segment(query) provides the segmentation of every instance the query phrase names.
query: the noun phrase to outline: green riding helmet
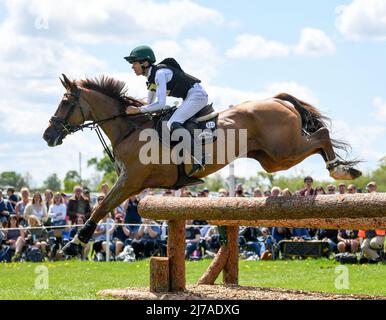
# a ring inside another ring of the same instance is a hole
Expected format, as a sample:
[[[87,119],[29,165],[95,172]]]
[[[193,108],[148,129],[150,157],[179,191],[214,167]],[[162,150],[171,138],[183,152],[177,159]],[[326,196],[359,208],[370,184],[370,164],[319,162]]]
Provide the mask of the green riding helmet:
[[[129,56],[123,58],[126,60],[130,63],[148,61],[153,64],[156,60],[155,55],[152,49],[148,46],[138,46],[132,50]]]

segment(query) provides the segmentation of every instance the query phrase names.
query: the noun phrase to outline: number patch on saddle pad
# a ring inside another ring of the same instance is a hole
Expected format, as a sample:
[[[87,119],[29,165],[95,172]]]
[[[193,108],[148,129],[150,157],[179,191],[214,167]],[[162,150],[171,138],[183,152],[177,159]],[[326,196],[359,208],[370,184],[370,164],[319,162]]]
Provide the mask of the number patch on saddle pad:
[[[214,121],[210,121],[206,123],[206,128],[211,129],[215,128],[216,125]]]

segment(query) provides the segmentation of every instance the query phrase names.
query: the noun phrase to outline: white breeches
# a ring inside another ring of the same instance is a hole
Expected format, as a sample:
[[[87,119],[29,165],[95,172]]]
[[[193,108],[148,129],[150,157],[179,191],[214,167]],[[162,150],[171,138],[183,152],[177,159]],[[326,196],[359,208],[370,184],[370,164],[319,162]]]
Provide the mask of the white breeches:
[[[197,83],[188,91],[187,96],[171,117],[167,123],[169,131],[173,122],[177,122],[183,124],[187,120],[193,116],[202,109],[208,104],[208,96],[204,89]]]

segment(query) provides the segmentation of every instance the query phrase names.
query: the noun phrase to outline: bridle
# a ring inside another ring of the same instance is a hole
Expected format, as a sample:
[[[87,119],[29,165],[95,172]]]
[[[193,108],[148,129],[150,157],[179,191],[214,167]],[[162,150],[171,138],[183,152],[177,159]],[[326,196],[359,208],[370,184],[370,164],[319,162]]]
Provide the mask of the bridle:
[[[66,135],[71,134],[86,128],[93,130],[94,128],[98,137],[105,151],[109,157],[112,162],[115,162],[115,158],[112,151],[109,148],[100,130],[100,124],[121,117],[128,116],[124,111],[116,115],[103,119],[89,122],[85,123],[86,119],[83,109],[80,103],[80,95],[81,91],[77,86],[76,89],[70,92],[65,93],[64,97],[68,98],[71,97],[73,98],[68,107],[68,111],[64,118],[60,118],[56,116],[52,116],[49,121],[57,132],[59,133],[59,137],[63,139]],[[74,112],[77,106],[79,106],[83,119],[82,125],[73,125],[69,123],[69,119]],[[126,136],[137,130],[137,126],[134,127]]]

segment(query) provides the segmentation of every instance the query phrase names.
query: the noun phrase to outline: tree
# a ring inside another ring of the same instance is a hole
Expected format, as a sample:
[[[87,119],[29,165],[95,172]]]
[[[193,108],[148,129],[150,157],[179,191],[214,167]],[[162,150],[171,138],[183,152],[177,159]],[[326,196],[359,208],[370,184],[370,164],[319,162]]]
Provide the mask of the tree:
[[[56,173],[55,173],[51,175],[47,177],[47,178],[43,183],[43,185],[45,189],[49,189],[55,191],[60,191],[62,182],[61,181],[58,177]]]
[[[2,172],[0,175],[0,186],[4,187],[11,186],[17,189],[21,189],[23,187],[27,186],[25,181],[23,177],[19,174],[13,171],[5,171],[7,172]]]
[[[218,173],[216,174],[205,178],[205,186],[211,191],[217,191],[222,188],[225,188],[226,184],[224,178]]]
[[[64,179],[64,186],[65,192],[72,192],[75,186],[80,184],[80,177],[79,173],[75,170],[71,170],[67,172]]]
[[[90,166],[95,166],[95,167],[97,171],[102,173],[103,175],[101,180],[98,186],[98,189],[102,184],[106,183],[110,185],[110,186],[114,184],[117,180],[118,176],[117,176],[114,163],[112,163],[110,159],[104,151],[104,157],[99,160],[95,157],[88,160],[87,165]]]

